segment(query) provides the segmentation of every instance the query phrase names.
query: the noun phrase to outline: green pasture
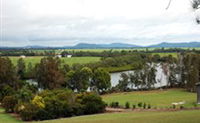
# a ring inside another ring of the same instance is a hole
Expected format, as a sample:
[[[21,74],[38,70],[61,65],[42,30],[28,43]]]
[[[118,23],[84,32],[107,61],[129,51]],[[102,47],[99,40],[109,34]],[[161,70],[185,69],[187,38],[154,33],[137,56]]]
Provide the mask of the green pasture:
[[[65,57],[62,57],[61,60],[63,64],[66,64],[71,65],[76,63],[85,64],[87,63],[100,61],[100,57],[73,57],[69,58]],[[35,56],[31,57],[28,57],[24,58],[24,60],[27,66],[29,64],[27,63],[32,63],[32,65],[36,65],[35,64],[40,62],[41,58],[43,58],[43,56]],[[17,62],[20,57],[13,57],[15,56],[11,57],[13,56],[9,57],[14,65],[17,65]]]
[[[65,118],[54,120],[43,121],[37,122],[32,122],[35,123],[199,123],[200,121],[200,110],[192,110],[190,111],[180,111],[172,112],[168,111],[164,112],[155,112],[151,111],[141,112],[135,112],[117,113],[109,113],[93,115],[83,116],[69,118]]]
[[[160,57],[162,57],[172,55],[172,57],[178,58],[176,57],[178,57],[178,53],[152,53],[152,55],[160,55]]]
[[[152,108],[168,108],[172,106],[172,103],[183,102],[185,102],[184,107],[194,107],[196,103],[196,93],[191,93],[186,91],[182,89],[165,89],[167,90],[162,90],[144,91],[127,92],[117,93],[107,94],[102,96],[103,100],[108,104],[112,103],[110,102],[114,102],[118,101],[121,106],[124,106],[126,102],[128,102],[132,105],[131,106],[134,104],[136,105],[140,102],[148,104],[146,105],[150,104]]]

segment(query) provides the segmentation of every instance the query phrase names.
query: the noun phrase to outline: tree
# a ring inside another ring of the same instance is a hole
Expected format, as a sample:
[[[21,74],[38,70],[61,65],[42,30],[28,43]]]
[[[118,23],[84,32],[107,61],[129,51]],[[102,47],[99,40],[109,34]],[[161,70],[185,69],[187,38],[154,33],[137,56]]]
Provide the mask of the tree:
[[[17,62],[17,74],[19,75],[20,79],[24,79],[25,78],[25,74],[26,68],[25,63],[23,59],[24,58],[20,58]]]
[[[133,90],[133,86],[136,86],[134,87],[139,88],[140,84],[141,84],[141,80],[140,75],[141,70],[135,70],[133,74],[129,74],[130,79],[130,83],[132,87]]]
[[[30,78],[34,78],[35,73],[31,62],[30,63],[29,61],[28,66],[26,74],[26,77],[30,79]]]
[[[92,82],[93,83],[91,83],[93,87],[97,89],[97,91],[101,93],[106,91],[107,90],[111,87],[110,76],[108,72],[101,68],[99,68],[95,70],[93,75]]]
[[[147,72],[148,70],[147,81],[147,86],[149,89],[153,87],[151,86],[154,86],[156,83],[156,72],[157,70],[155,68],[155,64],[150,66],[147,65],[147,67],[150,67],[146,69],[148,69]]]
[[[61,63],[60,65],[60,60],[56,58],[50,57],[44,57],[46,58],[42,58],[40,63],[37,65],[36,66],[36,78],[38,82],[38,86],[41,88],[46,89],[51,89],[63,87],[61,86],[64,85],[64,76],[61,70],[60,69]]]
[[[75,77],[79,78],[79,80],[77,86],[77,90],[79,91],[83,90],[83,91],[87,90],[90,84],[90,80],[92,76],[92,70],[90,68],[86,67],[85,67],[81,69],[79,73],[78,71],[78,76]]]
[[[122,80],[119,80],[118,88],[122,91],[127,91],[128,90],[128,86],[130,82],[129,80],[129,76],[125,73],[123,73],[120,75],[121,79]]]
[[[92,77],[92,71],[91,69],[87,67],[84,67],[80,70],[75,70],[75,71],[73,70],[69,71],[66,78],[67,82],[67,85],[70,89],[80,91],[78,92],[82,91],[86,91],[88,88],[90,84],[90,81]]]
[[[5,96],[2,102],[2,106],[5,108],[6,112],[12,112],[10,113],[14,112],[14,108],[17,103],[17,98],[14,96]]]
[[[18,85],[18,78],[16,73],[15,68],[11,62],[9,58],[6,58],[0,57],[0,90],[3,89],[4,86],[7,85],[8,85],[12,88],[17,89]]]

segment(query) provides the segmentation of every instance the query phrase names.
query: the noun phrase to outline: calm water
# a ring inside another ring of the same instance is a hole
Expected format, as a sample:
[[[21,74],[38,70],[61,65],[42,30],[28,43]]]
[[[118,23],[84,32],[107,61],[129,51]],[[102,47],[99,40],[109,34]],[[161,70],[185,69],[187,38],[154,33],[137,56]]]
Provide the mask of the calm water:
[[[156,77],[157,83],[153,86],[158,87],[160,87],[168,85],[167,84],[167,78],[165,77],[168,77],[164,74],[162,69],[160,65],[159,64],[156,68],[157,72],[156,73]],[[134,71],[122,71],[124,72],[120,72],[112,73],[110,74],[111,78],[111,83],[112,87],[116,86],[119,82],[119,81],[121,78],[120,77],[121,73],[127,73],[125,74],[134,73]],[[160,82],[157,81],[161,80],[160,81]]]

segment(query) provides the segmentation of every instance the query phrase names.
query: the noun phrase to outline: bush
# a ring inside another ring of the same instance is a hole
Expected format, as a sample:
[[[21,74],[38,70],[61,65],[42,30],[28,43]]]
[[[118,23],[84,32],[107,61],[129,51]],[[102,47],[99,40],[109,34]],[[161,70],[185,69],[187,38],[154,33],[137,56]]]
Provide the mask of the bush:
[[[139,102],[138,104],[138,108],[139,106],[141,109],[142,105],[142,102]]]
[[[102,100],[102,99],[99,95],[93,94],[87,94],[89,95],[84,95],[82,99],[81,104],[83,105],[84,113],[85,114],[89,114],[100,113],[104,112],[105,108],[105,104]]]
[[[176,109],[176,105],[173,105],[172,108],[175,109]]]
[[[151,109],[151,105],[149,103],[147,107],[149,109]]]
[[[6,112],[10,113],[14,112],[14,108],[15,106],[18,102],[15,96],[6,96],[3,98],[2,105],[5,109]]]
[[[146,103],[143,104],[143,109],[146,109]]]
[[[21,88],[17,93],[17,99],[22,102],[30,102],[31,98],[32,100],[33,94],[31,90],[30,90],[25,86]]]
[[[39,109],[38,107],[33,104],[29,103],[26,103],[22,105],[24,106],[23,110],[20,111],[20,115],[22,119],[22,120],[26,121],[30,121],[36,119],[37,116],[36,115]]]
[[[7,85],[8,86],[4,86],[1,90],[0,88],[0,101],[2,101],[5,96],[10,96],[14,94],[15,93],[14,89]]]
[[[129,102],[126,102],[125,107],[127,109],[131,108],[130,107],[130,106]]]
[[[182,105],[181,104],[180,109],[184,109],[184,106]]]
[[[114,108],[118,108],[119,106],[119,102],[111,102],[110,107]]]
[[[45,106],[43,98],[40,96],[38,96],[36,95],[31,102],[33,104],[40,108],[44,108]]]
[[[132,108],[135,109],[136,107],[135,103],[134,105],[133,103]]]

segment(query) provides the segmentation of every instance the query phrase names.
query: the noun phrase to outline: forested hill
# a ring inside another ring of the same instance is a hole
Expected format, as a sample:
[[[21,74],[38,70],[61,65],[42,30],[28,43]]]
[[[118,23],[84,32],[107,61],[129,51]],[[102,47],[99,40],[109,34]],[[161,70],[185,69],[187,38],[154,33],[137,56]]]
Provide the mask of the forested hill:
[[[200,47],[200,42],[195,42],[181,43],[170,43],[164,42],[159,44],[147,46],[150,47],[174,47],[172,48],[177,47]]]
[[[18,48],[23,49],[44,49],[48,48],[59,49],[59,48],[66,49],[95,49],[112,48],[143,48],[147,47],[156,48],[166,47],[174,48],[193,47],[200,47],[200,41],[198,42],[189,42],[175,43],[171,43],[165,42],[153,45],[143,46],[131,44],[121,43],[102,44],[98,44],[84,43],[80,43],[73,46],[66,46],[56,47],[50,46],[52,47],[48,46],[38,46],[40,45],[32,46],[16,47],[0,47],[0,49]]]

